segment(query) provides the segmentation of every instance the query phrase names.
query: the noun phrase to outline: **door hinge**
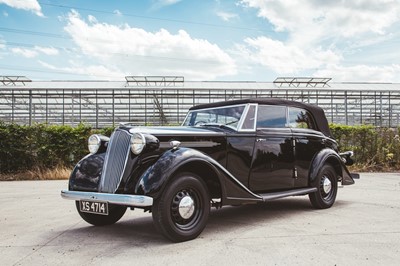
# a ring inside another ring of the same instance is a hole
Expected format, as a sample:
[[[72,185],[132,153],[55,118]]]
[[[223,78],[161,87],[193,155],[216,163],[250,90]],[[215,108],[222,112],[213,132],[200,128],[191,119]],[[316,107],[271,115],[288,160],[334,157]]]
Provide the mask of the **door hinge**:
[[[294,168],[293,171],[293,178],[298,178],[297,168]]]

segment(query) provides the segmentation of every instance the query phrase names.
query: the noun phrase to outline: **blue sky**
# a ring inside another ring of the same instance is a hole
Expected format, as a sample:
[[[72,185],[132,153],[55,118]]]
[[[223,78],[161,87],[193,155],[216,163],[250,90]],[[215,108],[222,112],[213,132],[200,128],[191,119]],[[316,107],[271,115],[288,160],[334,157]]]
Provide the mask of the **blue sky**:
[[[172,76],[184,76],[186,80],[261,81],[272,81],[278,77],[328,77],[337,82],[400,82],[400,3],[396,0],[292,0],[234,0],[230,1],[214,0],[140,0],[136,1],[74,0],[0,0],[0,75],[23,75],[33,80],[123,80],[126,75],[147,76],[153,75]]]

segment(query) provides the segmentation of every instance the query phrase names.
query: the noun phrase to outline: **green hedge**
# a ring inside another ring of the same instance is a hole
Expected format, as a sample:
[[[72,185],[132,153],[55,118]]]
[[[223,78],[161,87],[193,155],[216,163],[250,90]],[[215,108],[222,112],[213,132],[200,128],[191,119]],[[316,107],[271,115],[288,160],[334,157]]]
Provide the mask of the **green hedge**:
[[[100,133],[109,136],[114,128],[108,128],[101,130],[94,130],[90,127],[81,124],[76,127],[66,126],[55,126],[42,124],[38,124],[33,126],[24,126],[13,124],[6,124],[0,121],[0,173],[4,174],[25,171],[40,168],[54,168],[60,166],[72,167],[77,161],[88,153],[87,148],[87,138],[94,133]],[[341,151],[352,150],[355,152],[355,157],[357,168],[361,170],[393,170],[400,169],[400,152],[399,129],[383,128],[375,128],[371,126],[353,126],[335,125],[330,125],[333,136],[338,141]]]
[[[400,169],[400,151],[399,128],[376,128],[372,126],[363,125],[361,126],[355,126],[337,125],[331,124],[330,127],[334,138],[338,141],[340,150],[343,151],[350,150],[354,151],[356,164],[357,168],[361,170],[368,171],[396,170]]]
[[[0,173],[6,174],[30,170],[40,168],[47,168],[51,169],[60,166],[72,166],[84,156],[88,153],[87,148],[87,139],[90,134],[96,132],[89,127],[81,124],[76,127],[39,124],[32,126],[23,126],[15,124],[7,124],[0,122]],[[100,131],[100,133],[111,132],[110,128]]]

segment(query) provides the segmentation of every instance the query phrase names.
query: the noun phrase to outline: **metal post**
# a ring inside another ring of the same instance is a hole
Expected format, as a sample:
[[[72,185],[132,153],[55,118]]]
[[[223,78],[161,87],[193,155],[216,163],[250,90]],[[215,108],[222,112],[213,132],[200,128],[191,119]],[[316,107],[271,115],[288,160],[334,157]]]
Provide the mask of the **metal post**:
[[[95,100],[96,106],[95,104],[96,112],[96,129],[98,129],[99,128],[98,123],[99,112],[98,111],[98,90],[95,90]]]
[[[343,92],[345,93],[345,124],[348,125],[348,104],[347,91]]]
[[[147,90],[145,90],[145,107],[144,105],[145,113],[145,124],[147,127],[147,108],[148,110],[147,105]]]
[[[112,93],[112,125],[114,128],[115,124],[115,91],[113,88]]]
[[[180,121],[180,116],[179,101],[179,90],[176,90],[177,104],[177,121],[175,122],[179,123]]]
[[[81,124],[82,121],[82,92],[83,91],[79,90],[79,120]]]
[[[380,125],[382,128],[383,124],[383,105],[382,96],[382,92],[380,92]]]
[[[131,122],[131,91],[129,88],[128,93],[128,122]]]
[[[363,102],[362,93],[360,90],[360,123],[363,124]]]
[[[33,102],[32,95],[32,90],[29,90],[29,126],[33,125],[32,124],[32,110],[33,112],[32,107]]]
[[[389,98],[388,96],[388,104],[389,114],[388,125],[390,129],[391,127],[392,113],[391,98],[391,93],[389,90],[388,94]]]
[[[331,89],[331,123],[335,122],[333,120],[334,115],[333,117],[333,106],[334,108],[333,103],[333,92]]]
[[[75,91],[71,90],[71,108],[72,106],[71,115],[71,123],[73,127],[75,122],[74,111],[74,92]]]
[[[14,122],[14,115],[15,103],[15,99],[14,92],[12,89],[12,104],[11,102],[12,110],[12,115],[11,120],[13,124]]]
[[[46,98],[46,103],[45,101],[46,106],[45,110],[46,114],[45,113],[46,118],[45,120],[47,125],[48,123],[48,89],[45,90]]]
[[[62,125],[64,125],[65,115],[65,90],[62,90]]]

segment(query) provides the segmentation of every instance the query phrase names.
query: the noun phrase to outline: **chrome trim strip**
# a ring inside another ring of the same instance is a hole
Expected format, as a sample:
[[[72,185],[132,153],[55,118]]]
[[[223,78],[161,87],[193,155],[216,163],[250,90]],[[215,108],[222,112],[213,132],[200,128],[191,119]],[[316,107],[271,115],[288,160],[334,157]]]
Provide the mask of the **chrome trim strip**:
[[[149,207],[153,205],[153,198],[148,196],[138,195],[114,194],[105,193],[87,192],[77,191],[61,190],[61,197],[65,199],[76,200],[91,200],[98,201],[107,202],[111,204],[121,205],[133,207]]]
[[[236,182],[236,185],[240,186],[240,187],[255,198],[262,199],[260,195],[254,193],[242,183],[232,174],[224,167],[222,165],[212,158],[209,158],[210,162],[214,164],[216,166],[223,172],[233,180]],[[227,198],[233,199],[233,197],[231,197],[227,196]]]
[[[255,132],[256,130],[257,114],[258,104],[248,104],[243,114],[239,125],[238,128],[239,129],[238,132]],[[253,105],[255,108],[254,118],[253,124],[253,128],[249,129],[242,129],[243,125],[249,111],[249,110]]]
[[[181,141],[180,146],[180,147],[197,148],[213,147],[220,146],[221,144],[221,143],[210,141]],[[160,142],[160,148],[171,148],[170,142]]]
[[[201,135],[212,136],[225,136],[225,132],[216,132],[204,129],[204,126],[203,128],[199,127],[189,126],[179,127],[179,129],[176,127],[171,127],[165,126],[163,127],[136,127],[129,129],[129,133],[133,134],[135,133],[150,134],[156,136],[160,135],[185,136],[197,136]],[[191,129],[195,128],[199,130],[191,131],[185,131],[185,128],[190,129]]]

